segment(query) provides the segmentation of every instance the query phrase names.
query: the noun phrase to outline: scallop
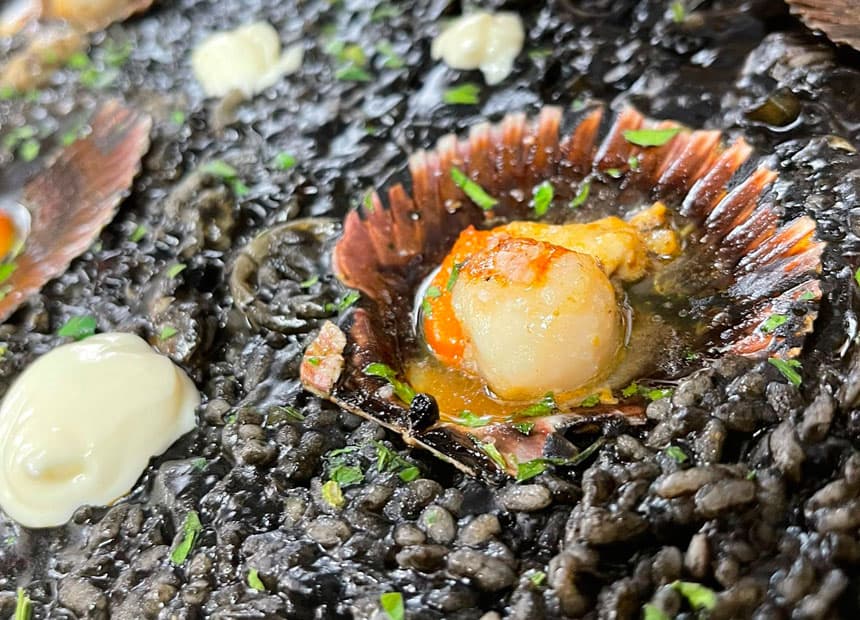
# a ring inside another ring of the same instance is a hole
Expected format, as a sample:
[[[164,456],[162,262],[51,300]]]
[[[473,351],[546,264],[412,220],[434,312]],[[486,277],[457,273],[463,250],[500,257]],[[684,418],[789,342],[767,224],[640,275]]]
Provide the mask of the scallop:
[[[360,301],[336,322],[326,322],[307,350],[300,369],[305,389],[401,434],[407,443],[428,450],[471,475],[493,478],[515,474],[524,461],[576,453],[569,433],[610,423],[644,424],[644,399],[627,386],[672,380],[701,366],[701,358],[728,354],[789,359],[798,355],[817,315],[823,243],[815,238],[816,223],[806,215],[784,222],[772,193],[767,202],[760,199],[778,176],[765,165],[756,166],[753,150],[742,138],[726,145],[719,130],[692,130],[672,121],[651,121],[630,107],[611,117],[601,105],[593,105],[564,121],[561,109],[548,107],[532,122],[523,114],[510,114],[497,125],[477,124],[465,140],[444,136],[433,151],[419,151],[409,159],[411,194],[399,183],[388,187],[385,201],[374,192],[360,210],[349,212],[331,258],[336,278],[361,293]],[[535,202],[540,190],[545,198],[539,210]],[[779,326],[767,319],[780,314]]]

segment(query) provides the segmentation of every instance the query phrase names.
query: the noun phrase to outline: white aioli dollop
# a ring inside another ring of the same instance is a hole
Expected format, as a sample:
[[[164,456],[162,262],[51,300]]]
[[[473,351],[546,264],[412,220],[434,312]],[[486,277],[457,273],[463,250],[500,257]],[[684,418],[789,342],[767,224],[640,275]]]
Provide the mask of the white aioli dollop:
[[[491,85],[503,81],[511,72],[514,61],[521,51],[524,43],[524,31],[521,19],[517,14],[508,12],[492,13],[482,11],[462,16],[453,21],[432,43],[431,52],[433,59],[442,59],[450,67],[463,70],[480,69],[484,75],[486,82]]]
[[[289,46],[282,55],[280,41],[277,31],[268,22],[255,22],[230,31],[215,33],[199,44],[192,53],[192,69],[208,97],[221,97],[236,89],[249,97],[276,83],[283,76],[292,73],[300,68],[303,60],[303,47],[301,43]]]
[[[0,507],[14,520],[29,528],[50,527],[65,524],[77,508],[86,505],[108,505],[127,493],[135,484],[152,456],[160,454],[195,426],[195,410],[201,398],[190,378],[168,358],[155,352],[145,341],[133,334],[110,333],[96,335],[79,342],[63,345],[37,359],[13,382],[0,407]]]

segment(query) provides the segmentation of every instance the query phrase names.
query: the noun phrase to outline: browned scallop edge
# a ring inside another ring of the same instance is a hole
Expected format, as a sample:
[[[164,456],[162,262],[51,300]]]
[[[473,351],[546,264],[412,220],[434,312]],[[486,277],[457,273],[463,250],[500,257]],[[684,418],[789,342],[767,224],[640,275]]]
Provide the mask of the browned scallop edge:
[[[140,166],[141,159],[148,149],[151,120],[147,115],[115,101],[108,101],[99,107],[90,122],[92,133],[63,149],[55,161],[27,184],[23,192],[23,202],[32,214],[32,226],[23,251],[15,260],[17,268],[3,284],[6,294],[0,301],[0,320],[5,320],[31,295],[39,291],[44,284],[63,273],[73,259],[88,249],[98,237],[101,229],[112,220],[121,201],[128,193]]]
[[[860,51],[860,7],[855,0],[787,0],[791,10],[811,29],[821,31],[834,42],[846,44]]]

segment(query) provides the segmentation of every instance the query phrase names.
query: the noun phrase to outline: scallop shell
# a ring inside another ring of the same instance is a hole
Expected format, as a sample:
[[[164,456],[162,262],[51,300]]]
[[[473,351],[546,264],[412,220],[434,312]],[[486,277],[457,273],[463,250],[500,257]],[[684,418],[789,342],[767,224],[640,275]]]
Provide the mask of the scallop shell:
[[[673,122],[654,122],[630,107],[613,116],[599,106],[577,115],[570,130],[563,132],[561,109],[547,106],[533,123],[522,114],[509,115],[496,125],[482,124],[472,128],[467,140],[444,136],[433,151],[419,152],[410,158],[411,196],[400,183],[387,190],[387,206],[376,192],[369,196],[362,209],[347,214],[343,235],[333,251],[333,270],[345,284],[362,292],[360,303],[337,324],[327,323],[307,351],[301,367],[302,382],[311,391],[401,434],[407,444],[425,448],[470,474],[492,477],[503,471],[515,474],[515,463],[571,450],[561,432],[574,426],[590,428],[614,419],[635,424],[645,422],[642,403],[582,408],[537,419],[528,437],[508,423],[470,429],[439,421],[430,398],[418,398],[407,408],[380,379],[362,374],[369,363],[382,362],[398,372],[416,339],[411,315],[416,287],[443,259],[461,231],[469,225],[486,226],[489,220],[529,219],[531,189],[546,179],[552,180],[558,197],[572,199],[584,178],[592,179],[590,204],[611,206],[614,213],[623,213],[631,204],[661,200],[691,221],[695,228],[684,254],[660,274],[659,286],[669,294],[709,303],[704,319],[709,326],[700,345],[710,351],[760,357],[798,355],[805,334],[811,331],[821,293],[818,280],[823,243],[814,240],[815,222],[806,216],[781,224],[780,210],[767,190],[778,175],[765,166],[755,166],[751,148],[742,138],[726,147],[718,130],[688,130]],[[471,202],[449,175],[455,165],[499,201],[489,214]],[[663,145],[639,147],[624,138],[628,130],[677,127],[683,129]],[[766,332],[760,328],[774,311],[793,317],[784,328]],[[555,224],[584,210],[553,207],[545,218]],[[505,460],[500,461],[488,447],[491,443]]]
[[[139,170],[141,158],[149,148],[150,117],[114,101],[109,101],[99,106],[90,122],[92,133],[63,149],[51,165],[39,173],[24,187],[21,202],[31,215],[30,230],[21,253],[15,259],[16,268],[2,284],[4,295],[0,301],[0,321],[6,320],[29,296],[37,292],[50,280],[64,273],[73,259],[88,249],[98,237],[101,229],[112,220],[121,201],[129,192],[133,179]]]

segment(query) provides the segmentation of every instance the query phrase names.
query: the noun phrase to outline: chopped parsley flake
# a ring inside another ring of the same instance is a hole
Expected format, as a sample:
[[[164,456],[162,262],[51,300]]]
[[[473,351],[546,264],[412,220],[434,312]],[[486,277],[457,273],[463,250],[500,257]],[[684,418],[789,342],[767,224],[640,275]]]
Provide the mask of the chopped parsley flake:
[[[442,293],[440,289],[436,286],[432,286],[427,289],[425,296],[431,299],[435,299],[440,297]]]
[[[77,341],[79,341],[95,334],[97,323],[95,317],[87,315],[70,318],[58,331],[57,335],[61,337],[70,337]]]
[[[585,398],[580,404],[581,407],[594,407],[600,403],[600,394],[592,394]]]
[[[474,105],[479,103],[481,89],[477,84],[471,83],[466,83],[459,86],[447,89],[443,92],[443,99],[444,103],[452,105]]]
[[[640,387],[634,382],[629,385],[623,389],[621,393],[624,398],[629,398],[639,393]]]
[[[537,403],[535,403],[518,412],[519,415],[529,417],[535,417],[549,415],[557,409],[557,405],[555,401],[552,393],[548,393]]]
[[[460,271],[464,263],[455,263],[452,268],[451,273],[446,284],[446,290],[450,292],[453,288],[459,276]]]
[[[170,115],[170,120],[174,125],[178,125],[180,126],[184,124],[186,120],[186,113],[180,110],[174,110]]]
[[[799,387],[802,382],[802,378],[798,371],[803,366],[796,360],[785,360],[778,358],[769,358],[768,362],[772,365],[794,386]]]
[[[199,471],[203,471],[206,467],[208,463],[207,459],[203,457],[199,457],[191,460],[191,465],[195,470]]]
[[[322,485],[321,491],[322,499],[334,508],[340,508],[346,503],[340,486],[336,480],[330,480]]]
[[[670,9],[672,16],[673,22],[678,23],[683,22],[686,16],[686,11],[683,4],[680,0],[674,0],[671,5]]]
[[[672,620],[652,603],[648,603],[643,606],[643,620]]]
[[[484,210],[489,210],[498,204],[498,200],[489,195],[481,186],[471,179],[458,168],[452,167],[450,173],[455,184],[477,205]]]
[[[183,263],[176,263],[167,268],[166,275],[171,279],[175,278],[188,267]]]
[[[7,281],[17,269],[17,264],[13,262],[8,262],[0,264],[0,283],[3,283]]]
[[[622,176],[622,172],[620,169],[616,168],[610,168],[605,170],[605,173],[609,176],[616,179],[620,178]]]
[[[148,232],[147,227],[139,223],[129,236],[129,240],[134,243],[138,243],[145,237]]]
[[[333,480],[343,487],[362,482],[364,479],[364,475],[362,471],[358,466],[346,465],[341,463],[334,466],[330,473],[330,479]]]
[[[305,289],[309,289],[314,285],[319,282],[319,275],[315,275],[305,280],[299,284],[300,288]]]
[[[860,268],[859,268],[855,271],[854,276],[854,278],[856,282],[860,285]]]
[[[34,160],[38,157],[40,150],[40,146],[39,142],[33,139],[23,141],[18,150],[18,154],[24,162],[30,162]]]
[[[299,422],[304,421],[305,417],[297,408],[293,406],[285,405],[277,408],[277,410],[287,416],[287,417]]]
[[[286,171],[292,168],[296,165],[297,161],[296,157],[289,153],[285,152],[280,152],[275,157],[273,161],[274,167],[280,170]]]
[[[367,376],[371,376],[381,378],[387,381],[393,388],[396,395],[406,404],[411,404],[416,394],[413,388],[407,383],[399,381],[394,370],[385,364],[376,362],[369,364],[364,368],[363,373]]]
[[[455,420],[456,423],[465,426],[472,428],[482,427],[488,425],[492,419],[491,416],[480,416],[468,410],[463,410]]]
[[[627,130],[623,132],[624,138],[629,142],[638,146],[646,147],[661,146],[667,143],[681,131],[680,127],[660,129],[645,129]]]
[[[368,82],[372,80],[372,76],[365,70],[356,66],[350,66],[339,69],[335,74],[335,78],[342,81],[361,82]]]
[[[505,459],[493,443],[486,443],[478,442],[479,446],[499,468],[504,470],[508,467]]]
[[[635,171],[639,169],[639,160],[638,156],[632,155],[628,158],[628,165],[630,169]]]
[[[14,620],[30,620],[32,613],[32,604],[30,599],[23,588],[18,587],[17,592],[16,605],[14,615]]]
[[[642,394],[650,401],[653,401],[661,399],[670,397],[674,391],[668,388],[659,388],[649,389],[645,388],[647,389],[642,390]]]
[[[670,586],[682,595],[695,610],[713,610],[716,605],[716,595],[713,590],[699,583],[682,581],[675,581]]]
[[[229,185],[234,194],[238,197],[246,195],[249,191],[248,187],[239,179],[237,170],[232,166],[221,160],[213,160],[203,165],[200,170],[204,173],[221,179]]]
[[[70,56],[67,61],[67,67],[74,70],[81,70],[89,66],[90,60],[87,54],[82,51],[77,51]]]
[[[687,454],[680,447],[676,446],[670,446],[665,449],[666,454],[678,463],[682,463],[686,462],[689,458]]]
[[[590,187],[591,183],[590,180],[585,180],[580,187],[575,197],[571,200],[570,204],[570,208],[576,208],[580,206],[585,203],[588,198],[590,191]]]
[[[757,470],[753,469],[746,474],[745,479],[748,480],[755,480],[757,476]]]
[[[535,423],[531,422],[521,422],[513,424],[513,425],[516,430],[522,434],[527,436],[531,434],[532,430],[534,429]]]
[[[773,314],[762,324],[760,328],[763,333],[771,333],[787,322],[789,317],[783,314]]]
[[[161,331],[159,335],[159,339],[163,341],[169,340],[174,337],[178,333],[177,329],[171,326],[165,326]]]
[[[538,570],[533,573],[529,576],[529,580],[536,586],[541,586],[545,582],[546,578],[546,573],[542,571]]]
[[[405,62],[401,56],[397,54],[390,42],[388,40],[384,40],[376,45],[376,50],[383,58],[382,67],[390,69],[398,69],[405,66]]]
[[[554,186],[548,181],[544,181],[534,189],[532,204],[535,211],[536,216],[541,217],[546,214],[554,198]]]
[[[180,565],[184,563],[192,550],[197,539],[203,528],[198,514],[195,510],[191,510],[187,514],[182,528],[183,536],[176,548],[171,552],[170,561],[175,565]]]
[[[348,293],[336,303],[329,303],[325,304],[324,309],[328,312],[342,312],[344,311],[356,303],[360,297],[360,292],[353,290]]]
[[[405,611],[403,598],[401,592],[389,592],[381,595],[380,598],[380,605],[390,620],[404,620],[405,616]]]
[[[516,480],[519,482],[527,481],[537,476],[545,471],[547,467],[547,460],[540,458],[520,463],[517,464]]]
[[[420,474],[420,469],[416,466],[410,466],[405,468],[398,474],[401,480],[405,482],[410,482],[418,478]]]
[[[811,291],[806,291],[800,296],[799,300],[802,301],[809,301],[815,299],[816,295]]]
[[[249,587],[257,591],[262,592],[266,590],[265,586],[259,576],[257,569],[251,568],[248,573],[247,578],[247,582]]]
[[[318,366],[321,364],[321,360],[319,357],[313,356],[307,358],[308,363],[314,366]]]

